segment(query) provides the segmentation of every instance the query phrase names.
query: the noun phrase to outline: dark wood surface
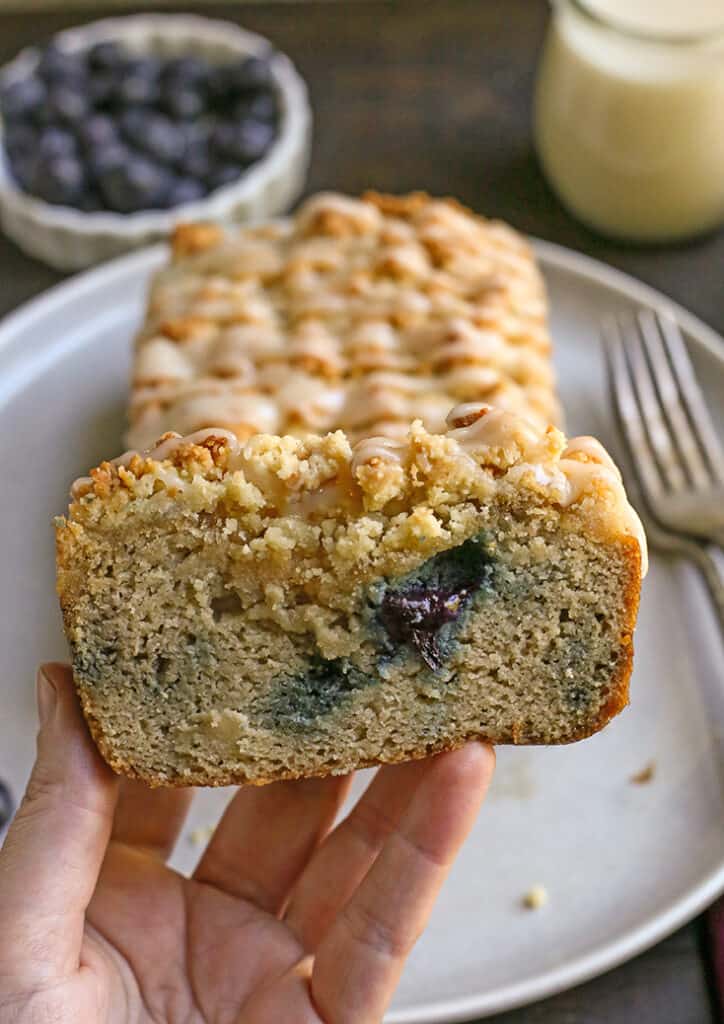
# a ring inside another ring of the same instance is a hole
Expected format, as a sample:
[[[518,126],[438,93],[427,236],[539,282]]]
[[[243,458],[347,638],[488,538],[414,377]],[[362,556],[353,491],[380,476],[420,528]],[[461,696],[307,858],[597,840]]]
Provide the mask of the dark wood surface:
[[[437,194],[453,194],[475,209],[508,219],[520,229],[583,251],[632,273],[683,303],[720,331],[724,331],[724,232],[679,247],[631,248],[603,240],[573,221],[556,201],[541,176],[532,151],[529,108],[535,65],[548,13],[544,0],[448,0],[434,4],[411,0],[398,3],[357,2],[204,6],[204,12],[238,20],[270,37],[295,60],[309,85],[317,123],[309,191],[330,187],[352,192],[371,188],[393,191],[421,188]],[[699,919],[640,957],[600,978],[538,1004],[490,1019],[499,1024],[702,1024],[719,1020],[711,984],[703,919]],[[0,238],[0,315],[61,279],[60,275],[24,256],[10,243]],[[59,28],[87,19],[90,13],[68,9],[61,14],[0,16],[0,62],[9,59],[21,46],[37,42]],[[93,15],[107,13],[100,2]]]

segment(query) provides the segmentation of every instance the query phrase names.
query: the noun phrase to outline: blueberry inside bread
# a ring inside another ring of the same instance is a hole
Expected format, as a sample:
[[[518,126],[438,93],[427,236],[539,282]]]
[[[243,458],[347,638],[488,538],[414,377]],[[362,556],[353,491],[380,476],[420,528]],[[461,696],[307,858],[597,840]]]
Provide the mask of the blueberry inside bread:
[[[156,449],[104,463],[76,484],[68,516],[57,521],[58,585],[77,683],[88,722],[103,755],[116,770],[156,785],[218,785],[347,772],[358,767],[418,757],[481,737],[496,743],[563,743],[594,733],[627,704],[632,641],[646,543],[614,465],[598,443],[587,437],[567,442],[560,430],[536,428],[512,413],[479,403],[454,409],[445,432],[431,433],[417,420],[402,439],[366,438],[352,446],[344,432],[302,437],[256,434],[243,443],[225,429],[208,429],[188,438],[168,434]]]

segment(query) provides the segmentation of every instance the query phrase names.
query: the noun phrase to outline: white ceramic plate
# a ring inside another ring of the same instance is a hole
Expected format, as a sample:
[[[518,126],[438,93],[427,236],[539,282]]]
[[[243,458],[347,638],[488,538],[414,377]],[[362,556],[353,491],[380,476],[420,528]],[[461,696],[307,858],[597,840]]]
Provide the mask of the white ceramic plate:
[[[556,749],[500,749],[497,776],[486,807],[445,888],[429,928],[411,958],[388,1018],[391,1024],[457,1021],[499,1011],[545,996],[608,969],[650,945],[694,915],[724,889],[724,688],[722,648],[703,587],[690,567],[654,555],[643,595],[630,708],[600,735],[577,745]],[[162,247],[129,256],[60,286],[7,319],[0,328],[0,539],[0,686],[0,774],[19,794],[32,762],[35,726],[32,677],[38,660],[66,656],[53,586],[52,515],[64,509],[69,480],[120,449],[131,335],[140,318],[148,276],[164,259]],[[689,336],[701,377],[720,409],[724,409],[724,350],[721,339],[693,317],[634,280],[590,260],[548,244],[537,245],[550,290],[557,365],[570,431],[595,433],[611,445],[612,433],[595,327],[600,316],[633,304],[667,306]],[[200,793],[174,862],[187,870],[199,854],[191,830],[213,823],[228,795],[224,791]],[[546,886],[550,904],[538,911],[523,910],[520,897],[536,882]],[[655,777],[646,785],[633,785],[631,776],[655,761]]]

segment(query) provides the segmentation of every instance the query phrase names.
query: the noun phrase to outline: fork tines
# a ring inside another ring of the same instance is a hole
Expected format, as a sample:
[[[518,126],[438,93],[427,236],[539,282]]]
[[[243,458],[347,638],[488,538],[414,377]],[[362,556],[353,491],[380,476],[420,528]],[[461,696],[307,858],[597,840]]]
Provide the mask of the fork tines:
[[[683,491],[704,492],[724,485],[724,455],[680,331],[672,316],[648,310],[609,319],[603,326],[606,355],[612,388],[622,426],[644,486],[650,497]]]

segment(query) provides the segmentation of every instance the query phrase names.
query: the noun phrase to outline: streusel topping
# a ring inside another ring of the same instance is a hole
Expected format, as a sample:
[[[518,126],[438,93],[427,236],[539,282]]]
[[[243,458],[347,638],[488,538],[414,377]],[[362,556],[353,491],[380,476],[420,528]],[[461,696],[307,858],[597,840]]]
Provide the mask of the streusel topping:
[[[592,437],[567,440],[561,431],[551,425],[542,431],[507,411],[481,403],[458,406],[449,414],[446,434],[430,434],[419,420],[412,423],[403,442],[385,437],[362,438],[352,448],[343,431],[304,438],[258,434],[244,442],[224,428],[206,428],[186,437],[169,432],[146,452],[129,451],[73,483],[70,520],[103,515],[103,507],[164,491],[195,496],[201,507],[212,491],[217,502],[219,489],[229,494],[234,505],[252,512],[272,509],[271,524],[279,514],[311,519],[333,517],[341,511],[375,512],[388,507],[440,509],[460,501],[489,502],[496,496],[515,502],[517,496],[585,516],[593,532],[608,537],[623,534],[636,538],[641,551],[642,575],[647,567],[647,544],[640,520],[627,499],[618,470],[603,447]]]
[[[137,341],[128,443],[144,449],[168,429],[186,433],[217,424],[244,439],[258,432],[303,435],[342,428],[352,441],[367,436],[404,437],[412,420],[419,418],[432,433],[444,430],[447,411],[458,402],[483,401],[522,415],[541,428],[558,419],[542,282],[527,243],[507,226],[474,215],[450,200],[434,200],[420,194],[399,198],[371,194],[360,199],[322,193],[307,201],[291,221],[228,231],[212,225],[185,226],[176,231],[172,264],[158,275],[152,286],[147,321]]]

